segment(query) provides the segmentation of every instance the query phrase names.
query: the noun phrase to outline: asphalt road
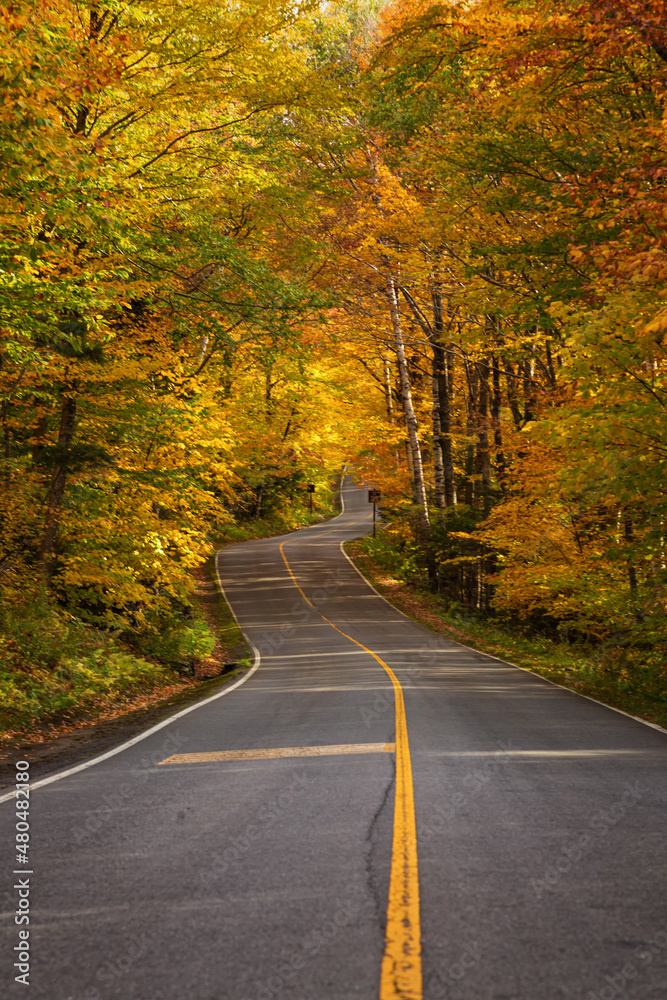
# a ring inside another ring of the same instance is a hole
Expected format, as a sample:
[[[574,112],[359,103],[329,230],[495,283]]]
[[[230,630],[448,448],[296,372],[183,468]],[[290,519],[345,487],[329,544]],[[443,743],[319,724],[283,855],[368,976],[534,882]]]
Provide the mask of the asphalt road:
[[[227,597],[262,662],[245,682],[99,763],[31,790],[29,876],[14,858],[14,800],[1,803],[2,841],[0,996],[58,1000],[602,1000],[664,1000],[667,994],[667,908],[664,900],[667,734],[428,631],[395,611],[368,586],[341,552],[339,543],[369,530],[367,493],[346,484],[344,513],[332,521],[287,536],[227,547],[217,563]],[[30,930],[30,986],[14,981],[19,930]],[[30,901],[30,925],[13,922],[21,894]],[[292,756],[267,753],[290,747]],[[193,760],[162,762],[180,754]]]

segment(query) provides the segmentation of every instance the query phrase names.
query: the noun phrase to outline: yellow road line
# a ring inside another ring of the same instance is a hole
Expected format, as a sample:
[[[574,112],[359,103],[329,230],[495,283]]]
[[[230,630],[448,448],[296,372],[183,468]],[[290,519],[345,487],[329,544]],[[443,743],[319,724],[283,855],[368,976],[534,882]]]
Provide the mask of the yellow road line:
[[[321,537],[328,534],[335,533],[340,530],[345,529],[354,525],[362,523],[368,518],[366,517],[359,520],[347,523],[347,524],[338,526],[337,528],[329,530],[330,531],[320,532],[317,537]],[[281,554],[283,555],[283,559],[285,559],[284,554],[282,551],[282,545],[281,547]],[[285,541],[281,544],[284,545]]]
[[[232,760],[250,760],[316,756],[350,754],[373,753],[389,753],[395,751],[395,743],[378,743],[376,744],[360,744],[250,749],[242,750],[202,752],[187,754],[175,754],[158,763],[162,765],[171,764],[213,762]]]
[[[279,547],[284,563],[296,588],[309,606],[314,610],[336,631],[365,651],[386,671],[392,682],[395,697],[396,741],[396,781],[392,854],[384,953],[381,970],[379,1000],[423,1000],[417,841],[413,783],[404,699],[400,683],[391,668],[372,650],[337,627],[313,605],[299,585],[285,554],[283,541]]]

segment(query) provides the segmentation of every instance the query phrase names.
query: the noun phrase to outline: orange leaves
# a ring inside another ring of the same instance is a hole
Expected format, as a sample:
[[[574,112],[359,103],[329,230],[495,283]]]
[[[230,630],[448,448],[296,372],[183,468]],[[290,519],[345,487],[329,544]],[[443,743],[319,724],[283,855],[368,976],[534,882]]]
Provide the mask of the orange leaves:
[[[400,269],[401,279],[422,309],[435,274],[447,304],[448,334],[467,367],[469,385],[453,386],[468,399],[468,410],[451,440],[468,443],[466,496],[473,497],[485,463],[472,464],[475,435],[487,430],[475,411],[471,363],[490,354],[506,368],[507,395],[500,403],[502,377],[495,382],[495,424],[502,433],[503,496],[479,538],[501,548],[503,564],[498,593],[503,607],[579,620],[594,633],[604,627],[604,613],[622,621],[622,588],[638,586],[624,560],[636,557],[626,542],[616,540],[618,512],[633,508],[639,548],[647,554],[667,516],[664,483],[667,346],[667,203],[664,100],[667,89],[667,5],[664,0],[533,0],[481,0],[473,4],[420,3],[407,9],[392,5],[374,65],[381,94],[374,123],[387,131],[376,148],[418,206],[391,238],[387,221],[398,222],[398,212],[381,215],[378,191],[376,230],[390,247],[384,259]],[[521,434],[508,434],[509,411]],[[413,338],[417,344],[425,326],[417,321]],[[425,366],[417,346],[414,367]],[[524,412],[516,401],[523,390]]]
[[[183,596],[190,567],[201,557],[212,521],[228,519],[236,473],[248,456],[248,431],[255,435],[251,474],[263,476],[274,459],[286,471],[315,467],[325,477],[347,447],[341,409],[349,365],[336,368],[341,384],[334,384],[326,365],[308,367],[320,344],[312,326],[300,342],[299,328],[308,310],[317,311],[304,284],[315,255],[291,236],[300,211],[292,208],[300,151],[294,151],[295,121],[322,107],[326,88],[308,64],[313,51],[305,44],[318,3],[256,3],[250,16],[235,3],[207,0],[185,7],[168,2],[128,3],[112,10],[59,0],[31,12],[22,4],[0,16],[0,117],[5,125],[0,150],[0,303],[0,399],[12,401],[4,426],[23,441],[32,441],[34,396],[44,404],[39,445],[12,454],[0,481],[3,499],[7,482],[25,482],[36,548],[43,528],[43,503],[57,468],[66,471],[59,557],[63,595],[83,587],[86,598],[110,605],[155,600],[156,589]],[[247,419],[256,404],[259,348],[287,371],[272,427]],[[67,394],[76,395],[77,421],[72,449],[57,455],[59,405]],[[10,547],[27,534],[16,502],[7,540]],[[321,411],[308,399],[311,380],[320,388]],[[304,126],[298,140],[313,143]]]
[[[651,321],[644,326],[643,330],[644,334],[648,335],[661,334],[667,331],[667,309],[663,309],[656,314]]]

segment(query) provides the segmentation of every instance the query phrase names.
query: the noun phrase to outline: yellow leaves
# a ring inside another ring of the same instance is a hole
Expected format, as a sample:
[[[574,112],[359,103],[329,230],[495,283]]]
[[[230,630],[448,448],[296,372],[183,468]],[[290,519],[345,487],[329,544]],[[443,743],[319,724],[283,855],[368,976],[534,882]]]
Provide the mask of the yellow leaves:
[[[60,0],[35,14],[32,35],[11,47],[19,20],[8,12],[0,27],[14,86],[0,112],[4,124],[18,133],[8,161],[17,174],[16,195],[0,203],[0,219],[8,244],[17,243],[12,281],[25,296],[7,295],[17,314],[15,335],[31,343],[34,357],[22,385],[21,440],[30,441],[36,414],[30,408],[31,394],[44,402],[44,448],[53,449],[58,436],[58,406],[65,390],[77,394],[76,459],[69,466],[58,586],[110,604],[155,601],[155,592],[174,593],[187,583],[187,569],[201,558],[212,521],[228,519],[239,472],[261,477],[317,474],[322,482],[356,448],[377,408],[366,375],[344,351],[330,358],[315,322],[299,336],[300,285],[311,264],[307,252],[295,265],[290,228],[300,214],[290,206],[300,158],[293,120],[324,109],[334,151],[336,147],[340,99],[313,68],[312,22],[321,16],[320,3],[259,3],[244,8],[232,2],[126,4],[120,34],[110,18],[104,36],[89,44],[96,8],[84,18],[70,0]],[[52,464],[33,470],[27,446],[18,460],[27,487],[24,506],[13,500],[14,525],[23,532],[32,505],[31,534],[40,533]],[[411,212],[394,192],[387,198],[387,212],[408,226]],[[3,392],[18,373],[5,366],[3,344]],[[265,362],[269,364],[271,403],[265,406]]]
[[[663,309],[648,323],[643,328],[643,333],[649,335],[660,334],[667,330],[667,309]]]

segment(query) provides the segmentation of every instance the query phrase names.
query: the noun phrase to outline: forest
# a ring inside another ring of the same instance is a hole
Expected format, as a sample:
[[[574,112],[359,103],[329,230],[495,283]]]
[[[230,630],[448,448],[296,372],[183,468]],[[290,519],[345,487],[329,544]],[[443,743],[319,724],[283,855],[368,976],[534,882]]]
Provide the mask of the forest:
[[[345,463],[382,492],[383,529],[361,547],[372,564],[436,598],[456,621],[478,620],[590,654],[589,692],[612,687],[654,718],[667,711],[667,420],[667,3],[663,0],[329,0],[100,0],[21,0],[1,10],[0,200],[0,691],[8,730],[148,691],[209,654],[214,638],[193,600],[193,574],[221,543],[284,531],[334,513],[335,484]]]

